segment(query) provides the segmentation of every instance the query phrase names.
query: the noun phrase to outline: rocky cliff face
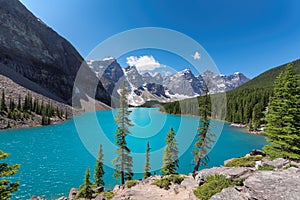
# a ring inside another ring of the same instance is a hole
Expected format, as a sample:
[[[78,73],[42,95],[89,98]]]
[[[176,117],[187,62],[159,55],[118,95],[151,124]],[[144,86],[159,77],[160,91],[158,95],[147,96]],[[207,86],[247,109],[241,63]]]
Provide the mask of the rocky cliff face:
[[[0,0],[0,62],[11,69],[37,84],[54,95],[59,99],[70,104],[72,99],[73,87],[77,72],[82,64],[85,76],[81,79],[85,83],[81,90],[84,94],[95,98],[109,105],[110,103],[110,97],[100,82],[95,88],[87,86],[97,81],[95,74],[90,70],[80,55],[70,43],[59,35],[31,13],[17,0]],[[6,76],[5,70],[2,75]]]
[[[199,81],[189,69],[185,69],[184,71],[180,72],[177,73],[171,76],[166,77],[163,82],[164,85],[170,90],[174,93],[191,97],[200,95],[202,92],[203,86],[200,81]]]
[[[226,92],[234,89],[242,85],[250,80],[245,76],[242,73],[238,72],[235,73],[230,75],[223,75],[209,71],[205,71],[204,73],[199,76],[198,77],[199,80],[203,82],[203,81],[208,80],[209,93],[213,94],[217,93]]]
[[[112,95],[116,86],[116,84],[124,75],[124,73],[121,67],[118,62],[114,59],[103,59],[105,60],[97,61],[88,61],[88,64],[91,69],[95,72],[97,76],[101,81],[101,82],[106,90]]]

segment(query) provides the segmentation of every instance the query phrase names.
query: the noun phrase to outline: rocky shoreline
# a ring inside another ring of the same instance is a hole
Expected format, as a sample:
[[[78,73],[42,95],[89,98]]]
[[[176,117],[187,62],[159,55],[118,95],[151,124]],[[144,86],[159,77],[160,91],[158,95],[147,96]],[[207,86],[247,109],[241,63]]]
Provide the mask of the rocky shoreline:
[[[173,200],[177,199],[184,200],[198,200],[193,191],[199,186],[202,185],[206,182],[206,177],[217,174],[226,176],[226,178],[234,181],[243,180],[243,184],[223,189],[222,191],[214,195],[209,199],[216,200],[273,200],[271,199],[282,200],[292,199],[295,200],[300,199],[300,162],[296,162],[280,158],[271,161],[264,157],[260,160],[255,162],[255,167],[227,167],[223,166],[204,169],[197,172],[195,178],[191,174],[187,175],[181,175],[186,178],[179,184],[171,183],[168,187],[160,188],[152,183],[162,178],[160,175],[152,176],[144,180],[137,181],[135,185],[131,187],[116,185],[112,191],[114,195],[110,200],[145,200],[149,199],[154,200]],[[77,188],[72,188],[68,197],[61,197],[56,200],[73,200],[78,192]],[[99,194],[94,200],[107,200],[109,199]],[[29,200],[44,200],[40,197],[33,197]],[[232,160],[231,159],[224,162],[224,165]],[[258,156],[249,154],[246,156]],[[264,168],[271,168],[267,170]]]

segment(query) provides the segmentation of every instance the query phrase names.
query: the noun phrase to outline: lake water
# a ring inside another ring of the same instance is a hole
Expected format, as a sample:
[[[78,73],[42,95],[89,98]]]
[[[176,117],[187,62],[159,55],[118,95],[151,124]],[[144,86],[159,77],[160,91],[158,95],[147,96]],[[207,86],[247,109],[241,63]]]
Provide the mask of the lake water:
[[[90,112],[58,125],[36,128],[0,131],[0,149],[11,154],[7,161],[11,164],[20,163],[21,167],[19,171],[12,179],[20,181],[20,186],[18,191],[14,193],[13,199],[28,199],[33,195],[38,195],[46,197],[48,199],[54,199],[63,195],[68,195],[69,191],[71,187],[78,187],[82,182],[84,177],[84,173],[87,167],[91,167],[92,174],[95,163],[95,157],[100,143],[102,143],[104,150],[105,172],[104,178],[107,189],[112,189],[114,185],[120,183],[112,177],[113,172],[111,161],[115,156],[114,133],[116,128],[114,122],[114,118],[115,111],[101,111],[94,113]],[[193,157],[192,153],[198,121],[197,117],[178,116],[163,114],[152,108],[134,108],[130,116],[135,126],[131,128],[131,135],[127,137],[128,146],[131,148],[134,164],[135,178],[141,178],[145,158],[144,153],[147,141],[150,141],[151,151],[151,157],[150,158],[152,170],[158,172],[162,162],[162,156],[165,143],[165,136],[171,126],[174,128],[180,152],[180,165],[179,172],[187,174],[191,172],[193,168]],[[212,121],[211,131],[218,135],[215,137],[216,143],[209,155],[210,159],[209,167],[222,165],[224,160],[234,157],[238,157],[244,155],[253,149],[261,149],[266,143],[264,137],[255,135],[247,134],[244,130],[231,127],[226,123],[218,121]]]

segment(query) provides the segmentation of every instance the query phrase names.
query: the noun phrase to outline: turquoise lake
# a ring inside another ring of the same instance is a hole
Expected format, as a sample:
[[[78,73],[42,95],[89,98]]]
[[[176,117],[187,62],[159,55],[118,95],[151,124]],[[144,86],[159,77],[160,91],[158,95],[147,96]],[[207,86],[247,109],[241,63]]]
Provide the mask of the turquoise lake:
[[[11,164],[21,163],[20,171],[11,179],[20,181],[20,186],[18,191],[14,193],[13,199],[29,199],[32,195],[43,196],[49,199],[54,199],[63,195],[67,196],[71,187],[79,187],[83,180],[86,168],[90,166],[92,174],[95,163],[95,159],[100,143],[102,143],[104,151],[105,173],[104,179],[106,189],[112,189],[114,185],[120,183],[112,177],[113,171],[111,160],[115,157],[114,152],[116,148],[114,144],[114,133],[116,128],[114,122],[114,115],[116,111],[100,111],[86,113],[82,116],[78,116],[61,124],[37,128],[21,129],[0,131],[0,149],[11,154],[7,161]],[[144,153],[148,140],[152,149],[150,158],[152,170],[158,173],[162,162],[162,156],[165,143],[165,136],[171,126],[174,128],[180,152],[180,164],[179,173],[189,174],[193,168],[193,157],[192,153],[197,127],[199,122],[197,117],[177,116],[164,114],[159,112],[154,108],[133,108],[130,118],[135,126],[131,128],[131,134],[127,138],[128,145],[132,152],[134,165],[135,177],[137,179],[141,178],[145,157]],[[263,136],[249,134],[243,129],[231,127],[226,123],[219,121],[211,121],[211,132],[216,133],[216,143],[209,155],[210,158],[209,167],[222,165],[224,160],[234,157],[238,157],[244,155],[253,149],[261,149],[266,143]]]

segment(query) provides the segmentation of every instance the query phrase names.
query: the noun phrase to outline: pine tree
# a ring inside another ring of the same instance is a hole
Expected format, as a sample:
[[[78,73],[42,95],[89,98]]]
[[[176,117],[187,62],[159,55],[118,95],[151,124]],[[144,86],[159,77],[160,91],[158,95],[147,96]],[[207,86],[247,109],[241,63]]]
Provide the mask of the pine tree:
[[[266,138],[269,143],[263,149],[267,155],[272,158],[281,157],[291,159],[300,160],[300,93],[299,78],[292,72],[292,67],[289,63],[286,68],[285,72],[282,72],[277,78],[274,84],[274,94],[269,101],[268,110],[266,114],[266,125],[264,131]]]
[[[178,152],[178,145],[175,137],[175,133],[172,127],[170,127],[170,131],[167,133],[166,140],[166,146],[164,150],[163,161],[161,172],[166,175],[175,174],[177,174],[177,168],[179,167]]]
[[[17,108],[20,112],[21,110],[21,95],[19,93],[18,99],[18,103]]]
[[[81,185],[78,193],[76,197],[76,199],[84,198],[87,199],[92,199],[93,191],[91,186],[90,175],[90,168],[87,168],[86,172],[85,173],[84,183]]]
[[[0,110],[3,111],[7,111],[7,108],[5,100],[5,93],[3,88],[2,93],[1,102],[0,106]]]
[[[95,172],[94,177],[95,181],[94,183],[95,187],[104,186],[103,176],[105,172],[104,173],[103,159],[104,161],[103,155],[102,144],[100,144],[100,146],[96,162],[95,169],[94,168]]]
[[[132,158],[130,155],[130,150],[127,145],[126,138],[127,135],[130,134],[129,129],[130,126],[133,126],[130,119],[129,118],[131,111],[128,110],[127,94],[125,82],[123,82],[120,97],[120,107],[115,118],[116,126],[117,124],[117,129],[115,133],[116,144],[119,148],[116,151],[117,157],[112,161],[115,166],[115,171],[114,175],[116,179],[121,178],[121,184],[125,184],[125,180],[131,180],[133,176],[132,167]]]
[[[211,145],[213,142],[212,137],[216,136],[210,132],[209,129],[210,123],[209,116],[210,112],[209,105],[209,97],[210,99],[208,92],[209,92],[208,85],[209,80],[207,80],[205,85],[204,94],[204,98],[200,107],[200,115],[201,119],[199,124],[197,136],[198,136],[197,140],[195,144],[196,149],[193,151],[195,160],[196,162],[193,172],[193,176],[195,175],[196,171],[198,171],[200,166],[207,166],[209,159],[208,155],[210,148],[211,150]]]
[[[60,109],[59,111],[58,106],[56,106],[56,112],[55,110],[56,116],[60,118],[61,117],[60,113]]]
[[[144,165],[144,170],[145,170],[143,174],[143,178],[145,179],[151,176],[151,172],[149,171],[151,171],[150,164],[150,150],[151,150],[149,142],[147,142],[146,151],[146,155],[145,153],[146,158],[145,167]]]
[[[9,103],[9,109],[12,111],[14,111],[15,107],[15,104],[12,98],[10,96]]]
[[[42,114],[41,125],[47,125],[47,118],[43,112]]]
[[[66,108],[65,113],[65,119],[68,119],[68,113]]]
[[[6,200],[10,198],[11,194],[11,193],[15,192],[18,188],[19,184],[18,182],[12,182],[11,180],[7,179],[4,178],[6,177],[10,177],[17,173],[17,172],[20,167],[20,165],[14,165],[10,166],[6,163],[4,162],[0,162],[0,199],[2,200]],[[0,160],[3,159],[7,158],[9,155],[0,150]]]

